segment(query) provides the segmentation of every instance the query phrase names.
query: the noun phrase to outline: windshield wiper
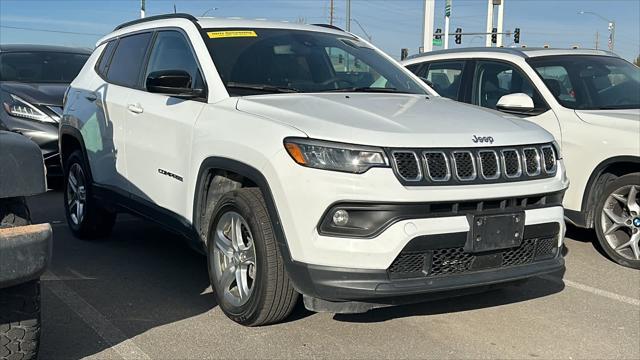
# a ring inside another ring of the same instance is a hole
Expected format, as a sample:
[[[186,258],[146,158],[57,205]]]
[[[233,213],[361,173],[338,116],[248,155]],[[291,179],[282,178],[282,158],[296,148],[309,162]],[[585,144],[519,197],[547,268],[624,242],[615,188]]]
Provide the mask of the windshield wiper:
[[[319,91],[322,92],[360,92],[383,93],[394,93],[411,94],[410,92],[399,90],[396,88],[387,87],[389,88],[369,87],[353,87],[349,88],[331,89]]]
[[[276,86],[264,84],[236,83],[238,82],[228,82],[226,85],[227,88],[242,89],[255,90],[267,92],[280,93],[295,93],[300,92],[300,90],[293,88]]]

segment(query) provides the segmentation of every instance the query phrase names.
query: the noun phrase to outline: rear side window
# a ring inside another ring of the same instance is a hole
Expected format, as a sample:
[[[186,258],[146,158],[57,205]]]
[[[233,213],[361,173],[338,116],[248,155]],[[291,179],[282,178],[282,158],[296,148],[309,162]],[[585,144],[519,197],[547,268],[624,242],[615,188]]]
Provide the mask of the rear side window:
[[[418,75],[427,79],[434,85],[434,89],[442,96],[455,100],[458,100],[459,93],[463,71],[464,70],[465,62],[461,61],[457,61],[453,62],[441,62],[433,63],[428,67],[428,71],[424,74]]]
[[[117,44],[117,40],[111,40],[106,46],[97,65],[96,70],[101,76],[106,76],[106,75],[110,61]]]
[[[108,81],[114,84],[129,87],[137,87],[140,76],[140,71],[143,67],[147,50],[152,34],[150,33],[143,33],[125,37],[120,39],[114,53],[108,68],[107,77]]]

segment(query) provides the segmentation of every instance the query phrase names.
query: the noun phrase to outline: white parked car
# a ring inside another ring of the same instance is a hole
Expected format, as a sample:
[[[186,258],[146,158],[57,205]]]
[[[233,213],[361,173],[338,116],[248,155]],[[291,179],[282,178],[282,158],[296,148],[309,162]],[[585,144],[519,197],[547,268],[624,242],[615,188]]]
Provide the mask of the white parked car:
[[[554,135],[561,147],[571,185],[564,199],[565,215],[570,222],[580,227],[595,229],[600,246],[616,263],[640,269],[640,194],[640,129],[640,72],[639,68],[609,52],[593,50],[467,48],[433,52],[409,58],[403,64],[413,72],[431,83],[438,93],[451,99],[505,112],[527,119],[543,127]]]
[[[232,319],[244,325],[270,324],[288,317],[301,293],[306,307],[314,311],[361,312],[379,306],[423,299],[426,293],[504,284],[563,269],[564,261],[560,250],[565,230],[561,201],[568,182],[560,155],[551,134],[532,123],[441,98],[402,66],[361,38],[332,27],[274,22],[197,18],[180,14],[148,18],[124,24],[99,41],[96,49],[68,92],[61,127],[60,146],[67,182],[65,204],[69,227],[78,237],[89,238],[109,233],[117,211],[127,210],[142,215],[184,235],[207,254],[211,281],[219,306]]]

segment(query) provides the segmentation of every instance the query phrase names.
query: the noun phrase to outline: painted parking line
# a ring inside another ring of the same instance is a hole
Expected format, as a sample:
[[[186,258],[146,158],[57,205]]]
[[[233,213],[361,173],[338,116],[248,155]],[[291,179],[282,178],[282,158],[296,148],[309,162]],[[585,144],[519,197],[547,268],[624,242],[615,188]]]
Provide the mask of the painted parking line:
[[[566,279],[562,279],[547,275],[543,275],[545,276],[540,276],[540,278],[560,284],[564,283],[564,285],[587,292],[600,296],[614,300],[631,305],[635,306],[640,307],[640,300],[630,297],[618,294],[601,289],[593,287]]]
[[[90,327],[94,330],[97,335],[114,351],[124,359],[150,359],[150,357],[120,330],[107,320],[108,319],[65,284],[63,280],[50,271],[48,271],[43,275],[47,281],[43,284],[57,297],[64,303]]]

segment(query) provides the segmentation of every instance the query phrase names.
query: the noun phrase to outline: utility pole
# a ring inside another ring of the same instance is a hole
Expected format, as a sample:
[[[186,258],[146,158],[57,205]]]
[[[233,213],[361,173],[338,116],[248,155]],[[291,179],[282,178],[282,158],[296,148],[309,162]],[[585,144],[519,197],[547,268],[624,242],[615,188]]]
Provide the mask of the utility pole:
[[[433,32],[434,20],[435,4],[435,0],[424,0],[423,25],[423,31],[422,52],[428,52],[432,51],[433,47]]]
[[[330,18],[330,25],[333,25],[334,23],[334,0],[330,0],[330,6],[329,10]]]
[[[140,17],[141,18],[145,18],[145,12],[146,8],[145,3],[146,2],[145,0],[141,0]]]
[[[595,49],[598,50],[599,48],[599,32],[597,31],[595,35]]]
[[[446,0],[445,7],[445,20],[444,41],[444,49],[448,49],[449,39],[450,17],[451,14],[452,0]]]
[[[351,0],[346,0],[346,31],[349,32],[351,31]]]
[[[496,29],[497,29],[498,36],[496,40],[496,46],[500,47],[502,44],[503,23],[504,15],[504,4],[505,0],[488,0],[487,15],[486,32],[487,34],[485,43],[488,48],[492,46],[491,34],[493,30],[494,16],[494,6],[498,6],[498,16]]]

